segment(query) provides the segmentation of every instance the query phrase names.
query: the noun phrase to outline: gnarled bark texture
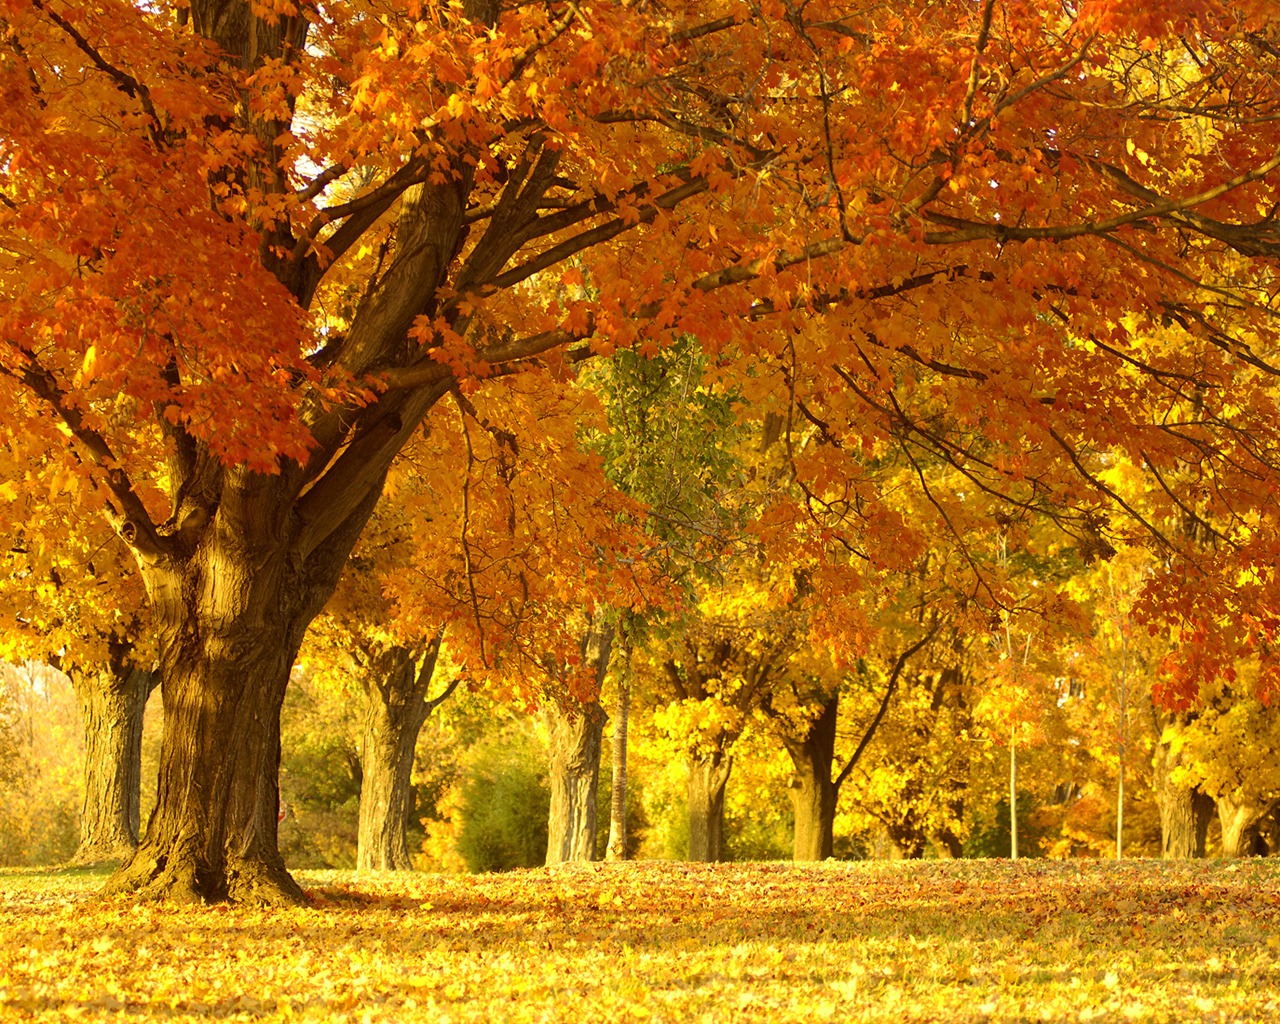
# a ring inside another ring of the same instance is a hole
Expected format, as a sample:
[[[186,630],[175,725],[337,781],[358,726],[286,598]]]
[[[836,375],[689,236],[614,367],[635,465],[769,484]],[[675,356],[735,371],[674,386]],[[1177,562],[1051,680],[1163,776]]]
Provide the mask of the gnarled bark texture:
[[[688,860],[696,862],[719,862],[724,860],[724,796],[732,765],[731,755],[717,751],[709,755],[690,757],[688,780],[689,845]]]
[[[836,690],[823,706],[821,714],[814,720],[803,738],[784,736],[784,743],[794,767],[791,791],[795,814],[793,841],[793,858],[796,862],[823,860],[833,855],[833,831],[838,789],[838,784],[832,777],[839,703],[839,694]]]
[[[550,730],[550,762],[549,781],[551,789],[546,864],[596,860],[597,798],[603,727],[607,717],[597,700],[575,706],[551,705],[547,713]],[[594,674],[597,693],[607,671],[613,640],[613,628],[598,621],[592,624],[583,640],[583,662]]]
[[[306,627],[332,591],[351,543],[328,547],[325,559],[307,563],[301,572],[289,565],[288,550],[246,544],[250,530],[218,526],[206,531],[194,553],[184,561],[151,567],[144,575],[157,611],[164,724],[156,807],[135,856],[108,881],[107,892],[130,891],[178,900],[229,900],[270,904],[302,901],[304,894],[287,872],[277,850],[278,774],[280,755],[280,713],[286,685]]]
[[[457,688],[455,679],[440,697],[428,702],[427,695],[437,662],[442,636],[438,635],[419,649],[398,646],[372,651],[364,667],[363,684],[366,696],[361,751],[361,783],[357,856],[357,870],[410,870],[412,866],[405,832],[415,807],[411,778],[418,736],[429,714]]]
[[[147,700],[159,677],[154,672],[129,663],[130,644],[114,641],[109,644],[107,663],[94,667],[71,666],[69,674],[81,709],[85,743],[84,795],[80,825],[80,844],[71,861],[80,864],[125,859],[133,854],[139,841],[143,717]]]

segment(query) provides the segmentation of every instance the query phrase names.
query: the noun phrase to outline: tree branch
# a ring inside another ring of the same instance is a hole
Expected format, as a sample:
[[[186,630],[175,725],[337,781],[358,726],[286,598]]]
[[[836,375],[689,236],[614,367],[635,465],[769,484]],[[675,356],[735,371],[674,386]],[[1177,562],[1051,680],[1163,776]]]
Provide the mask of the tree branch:
[[[24,353],[29,361],[26,367],[17,373],[7,369],[0,370],[20,381],[48,404],[67,427],[93,464],[102,471],[105,483],[119,507],[119,512],[107,515],[112,526],[124,541],[145,561],[152,562],[169,553],[169,541],[161,536],[129,479],[107,442],[98,432],[86,426],[79,410],[67,404],[65,394],[51,373],[38,364],[32,355]]]
[[[99,70],[107,74],[119,90],[131,98],[137,100],[150,120],[149,134],[159,148],[165,145],[162,123],[153,104],[149,90],[141,81],[106,60],[98,49],[91,44],[69,21],[56,11],[52,10],[41,0],[31,0],[33,7],[42,12],[71,38],[75,44],[92,62]]]
[[[915,643],[900,654],[891,673],[885,692],[875,716],[868,726],[855,750],[834,781],[833,786],[837,793],[844,782],[857,764],[879,727],[897,687],[901,672],[909,659],[933,639],[939,629],[939,620],[935,613],[932,625],[928,632]]]

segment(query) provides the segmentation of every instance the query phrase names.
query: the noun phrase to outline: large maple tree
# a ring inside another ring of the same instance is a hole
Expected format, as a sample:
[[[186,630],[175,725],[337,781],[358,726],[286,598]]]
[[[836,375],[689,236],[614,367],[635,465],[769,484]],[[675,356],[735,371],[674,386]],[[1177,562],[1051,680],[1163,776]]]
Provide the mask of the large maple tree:
[[[860,486],[857,451],[890,436],[949,459],[1018,508],[1048,511],[1087,532],[1098,507],[1119,500],[1103,474],[1104,451],[1118,446],[1161,479],[1169,506],[1224,535],[1192,596],[1200,621],[1229,602],[1241,566],[1259,581],[1241,617],[1242,643],[1266,632],[1273,515],[1275,182],[1280,167],[1276,40],[1266,0],[1005,0],[647,3],[356,2],[4,0],[0,5],[0,396],[9,412],[0,462],[6,495],[22,492],[30,465],[62,465],[70,489],[103,512],[138,564],[156,620],[166,721],[158,804],[138,851],[111,886],[161,896],[274,901],[302,898],[276,851],[278,716],[291,662],[379,497],[390,464],[445,394],[495,386],[522,361],[556,372],[585,354],[695,334],[710,353],[772,359],[789,392],[793,419],[823,436],[795,466],[823,528],[874,537],[876,496]]]

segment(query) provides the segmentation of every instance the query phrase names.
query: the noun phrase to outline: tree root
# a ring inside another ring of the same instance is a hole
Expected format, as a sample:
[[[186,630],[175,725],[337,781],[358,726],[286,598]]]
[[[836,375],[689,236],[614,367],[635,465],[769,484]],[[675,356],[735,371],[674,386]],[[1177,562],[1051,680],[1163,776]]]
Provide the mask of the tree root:
[[[102,890],[103,895],[129,895],[139,900],[183,904],[203,904],[223,902],[259,907],[282,907],[307,905],[308,901],[302,889],[282,865],[276,866],[260,860],[245,859],[216,870],[188,855],[162,855],[140,848],[130,861],[123,864],[107,881]]]

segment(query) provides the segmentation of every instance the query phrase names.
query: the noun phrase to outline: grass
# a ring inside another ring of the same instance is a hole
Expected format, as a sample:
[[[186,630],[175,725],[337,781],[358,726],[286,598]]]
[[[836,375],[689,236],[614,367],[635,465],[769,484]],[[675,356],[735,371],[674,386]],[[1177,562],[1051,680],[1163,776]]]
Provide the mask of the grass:
[[[226,906],[174,909],[103,899],[93,893],[101,871],[0,872],[0,1020],[75,1020],[526,1021],[806,1021],[1270,1021],[1280,1019],[1280,860],[1235,862],[960,862],[703,865],[670,864],[588,865],[483,876],[300,874],[315,903],[309,908],[274,913]]]

